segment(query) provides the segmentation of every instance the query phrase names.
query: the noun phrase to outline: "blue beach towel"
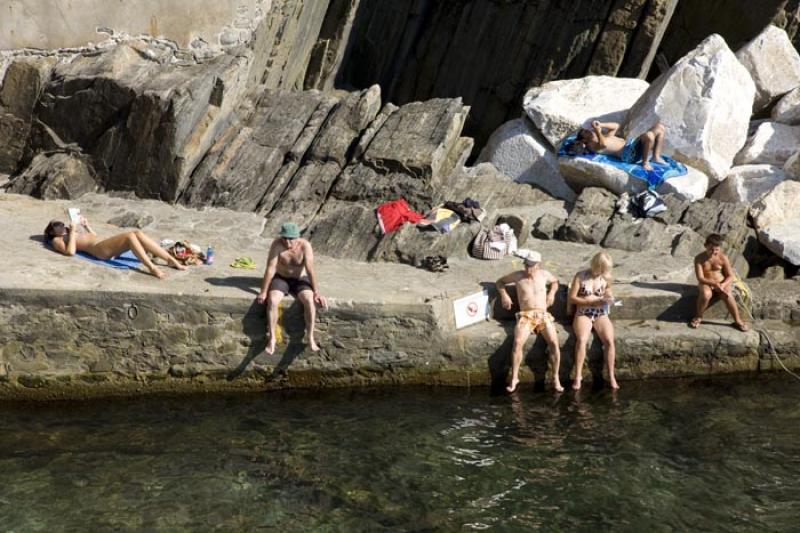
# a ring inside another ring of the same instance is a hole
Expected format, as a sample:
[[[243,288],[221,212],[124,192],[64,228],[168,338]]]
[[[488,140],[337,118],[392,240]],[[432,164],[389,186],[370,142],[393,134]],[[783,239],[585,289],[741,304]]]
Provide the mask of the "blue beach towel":
[[[653,169],[649,171],[645,170],[640,163],[632,163],[623,161],[616,157],[592,152],[577,153],[573,147],[578,135],[573,134],[566,137],[561,144],[558,153],[558,157],[578,157],[610,165],[620,169],[635,178],[645,181],[650,191],[655,189],[668,179],[687,174],[687,169],[685,165],[667,156],[662,156],[664,163],[660,164],[650,161]]]
[[[118,269],[138,269],[142,264],[132,251],[127,251],[117,257],[106,260],[100,259],[92,255],[85,252],[77,251],[75,256],[93,263]],[[47,243],[44,245],[52,250],[52,247]]]

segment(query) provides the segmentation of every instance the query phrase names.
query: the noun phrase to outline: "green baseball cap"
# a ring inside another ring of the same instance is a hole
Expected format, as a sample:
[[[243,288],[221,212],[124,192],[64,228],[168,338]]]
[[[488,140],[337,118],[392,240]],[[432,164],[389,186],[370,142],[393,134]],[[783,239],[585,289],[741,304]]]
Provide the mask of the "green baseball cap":
[[[298,227],[295,223],[291,222],[286,222],[281,225],[279,236],[282,238],[294,239],[300,237],[300,231]]]

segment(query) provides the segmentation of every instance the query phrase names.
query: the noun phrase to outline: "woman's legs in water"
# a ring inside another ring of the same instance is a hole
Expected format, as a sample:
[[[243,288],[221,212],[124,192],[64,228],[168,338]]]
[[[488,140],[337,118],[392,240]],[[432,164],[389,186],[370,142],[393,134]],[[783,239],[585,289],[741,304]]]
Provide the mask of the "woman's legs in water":
[[[592,327],[592,323],[591,319],[585,316],[576,314],[573,323],[573,328],[575,336],[575,348],[574,352],[575,376],[573,382],[573,389],[577,390],[581,388],[582,376],[582,372],[586,354],[586,349]]]
[[[109,259],[118,256],[126,251],[131,250],[153,275],[160,279],[166,275],[157,268],[148,255],[137,235],[138,232],[132,231],[116,235],[105,239],[95,244],[90,251],[91,254],[101,259]]]
[[[594,328],[602,344],[608,371],[609,382],[612,389],[618,389],[619,387],[615,377],[615,337],[613,324],[608,316],[606,315],[597,318],[594,323]]]

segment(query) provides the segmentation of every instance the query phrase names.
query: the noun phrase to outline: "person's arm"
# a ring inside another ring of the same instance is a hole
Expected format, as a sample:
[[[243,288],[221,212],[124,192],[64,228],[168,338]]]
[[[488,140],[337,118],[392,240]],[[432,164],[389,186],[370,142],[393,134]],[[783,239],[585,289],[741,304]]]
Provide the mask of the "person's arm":
[[[722,258],[723,266],[722,270],[724,278],[720,284],[721,288],[726,291],[733,282],[735,277],[733,269],[727,256],[722,253]]]
[[[570,302],[574,305],[579,306],[589,306],[598,304],[603,302],[604,298],[591,295],[584,297],[577,296],[580,288],[581,280],[580,272],[574,276],[568,297]]]
[[[314,268],[314,264],[313,249],[309,241],[304,242],[304,266],[312,287],[314,301],[324,308],[328,306],[325,299],[320,292],[316,275]]]
[[[276,243],[274,241],[270,247],[267,262],[267,264],[263,278],[260,292],[257,297],[258,303],[262,304],[266,301],[268,290],[277,268],[278,255]]]
[[[605,137],[604,135],[602,126],[599,121],[596,120],[591,123],[593,131],[594,131],[597,138],[597,145],[603,149],[606,145]]]
[[[83,227],[86,231],[88,233],[94,236],[98,235],[94,231],[90,226],[88,221],[85,217],[81,216],[80,222]]]
[[[615,136],[620,127],[619,123],[613,122],[607,122],[605,123],[599,123],[600,128],[606,131],[606,136]]]
[[[513,305],[511,298],[506,289],[506,285],[518,282],[518,273],[514,272],[498,279],[495,284],[497,292],[501,300],[501,304],[504,309],[510,309]]]
[[[547,281],[549,284],[549,290],[547,294],[546,301],[546,306],[549,307],[553,305],[559,286],[558,278],[548,271],[547,273],[548,275]]]

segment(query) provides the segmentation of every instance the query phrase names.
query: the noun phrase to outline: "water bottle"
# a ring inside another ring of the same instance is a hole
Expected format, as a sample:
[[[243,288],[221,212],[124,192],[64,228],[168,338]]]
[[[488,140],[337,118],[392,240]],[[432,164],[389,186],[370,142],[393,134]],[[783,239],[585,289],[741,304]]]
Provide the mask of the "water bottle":
[[[214,251],[211,245],[208,245],[205,257],[205,264],[208,265],[212,265],[214,261]]]

